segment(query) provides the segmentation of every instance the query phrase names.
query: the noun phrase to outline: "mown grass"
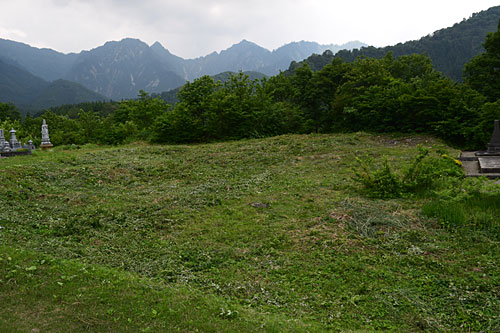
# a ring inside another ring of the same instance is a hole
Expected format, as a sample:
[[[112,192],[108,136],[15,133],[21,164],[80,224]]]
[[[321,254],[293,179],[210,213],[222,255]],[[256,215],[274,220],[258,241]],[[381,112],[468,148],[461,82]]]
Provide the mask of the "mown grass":
[[[500,329],[499,242],[490,231],[441,228],[438,218],[422,214],[421,207],[430,203],[424,198],[373,200],[363,195],[352,180],[355,156],[386,157],[397,168],[409,163],[415,155],[417,143],[454,154],[453,150],[429,138],[376,136],[358,133],[342,135],[281,136],[273,138],[201,145],[175,146],[155,146],[140,144],[117,147],[62,147],[51,152],[39,152],[32,156],[0,160],[0,196],[4,204],[0,212],[0,305],[0,326],[3,330],[94,331],[314,331],[337,330],[403,330],[492,331]]]

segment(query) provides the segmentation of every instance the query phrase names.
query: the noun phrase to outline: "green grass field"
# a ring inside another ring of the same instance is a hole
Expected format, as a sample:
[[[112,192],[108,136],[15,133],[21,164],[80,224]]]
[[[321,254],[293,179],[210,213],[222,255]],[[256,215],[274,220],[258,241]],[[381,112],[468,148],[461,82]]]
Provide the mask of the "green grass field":
[[[300,135],[200,145],[166,146],[141,144],[113,147],[62,147],[30,156],[0,159],[0,332],[70,332],[259,331],[293,332],[377,330],[410,331],[500,331],[500,243],[498,235],[471,228],[443,228],[434,206],[431,199],[416,197],[386,200],[370,199],[361,192],[351,169],[356,156],[386,157],[395,169],[402,168],[417,154],[416,144],[457,155],[456,151],[430,138],[377,136],[357,133],[337,135]],[[424,215],[423,206],[434,213]]]

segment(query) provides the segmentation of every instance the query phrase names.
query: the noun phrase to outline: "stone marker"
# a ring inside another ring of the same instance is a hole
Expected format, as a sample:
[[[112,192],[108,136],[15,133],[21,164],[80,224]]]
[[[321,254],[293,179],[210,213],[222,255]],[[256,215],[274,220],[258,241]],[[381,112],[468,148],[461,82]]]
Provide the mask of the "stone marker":
[[[3,146],[5,142],[4,132],[3,129],[0,129],[0,146]]]
[[[490,142],[488,145],[488,147],[487,151],[480,151],[475,153],[476,156],[500,156],[500,124],[499,120],[495,120],[494,123],[494,128]]]
[[[28,155],[32,154],[32,150],[35,150],[35,147],[30,139],[28,145],[24,145],[16,139],[16,131],[12,128],[10,132],[10,140],[6,140],[4,134],[4,130],[0,128],[0,157],[7,157],[21,155]]]
[[[36,149],[35,145],[34,145],[32,140],[29,140],[28,142],[28,146],[27,144],[26,148],[32,150],[36,150]]]
[[[14,151],[19,149],[22,148],[21,143],[17,140],[16,136],[16,132],[13,127],[10,132],[11,136],[10,141],[10,146]]]
[[[499,120],[495,120],[494,123],[494,130],[489,145],[488,143],[488,148],[487,152],[490,153],[500,153],[500,124]]]

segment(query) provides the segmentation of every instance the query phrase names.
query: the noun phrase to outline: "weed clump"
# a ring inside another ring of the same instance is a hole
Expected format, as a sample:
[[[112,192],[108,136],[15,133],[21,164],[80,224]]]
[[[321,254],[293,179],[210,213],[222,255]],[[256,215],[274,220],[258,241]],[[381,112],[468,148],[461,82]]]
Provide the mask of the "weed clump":
[[[396,173],[385,158],[381,167],[376,168],[372,159],[364,159],[356,158],[357,165],[354,169],[355,176],[353,178],[356,182],[360,183],[367,194],[373,198],[388,199],[401,197],[416,194],[423,194],[431,189],[437,187],[440,182],[445,182],[450,178],[463,178],[464,175],[458,162],[445,154],[439,157],[429,156],[429,150],[419,146],[418,153],[409,166],[400,173]]]

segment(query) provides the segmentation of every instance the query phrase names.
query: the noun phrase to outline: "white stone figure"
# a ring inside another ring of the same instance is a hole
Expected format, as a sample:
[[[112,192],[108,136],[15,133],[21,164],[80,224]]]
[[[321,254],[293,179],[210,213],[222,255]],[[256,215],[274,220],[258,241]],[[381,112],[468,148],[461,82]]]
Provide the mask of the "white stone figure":
[[[42,140],[40,147],[45,148],[49,148],[54,146],[51,144],[48,132],[48,126],[46,123],[45,119],[43,119],[43,123],[41,127]]]

